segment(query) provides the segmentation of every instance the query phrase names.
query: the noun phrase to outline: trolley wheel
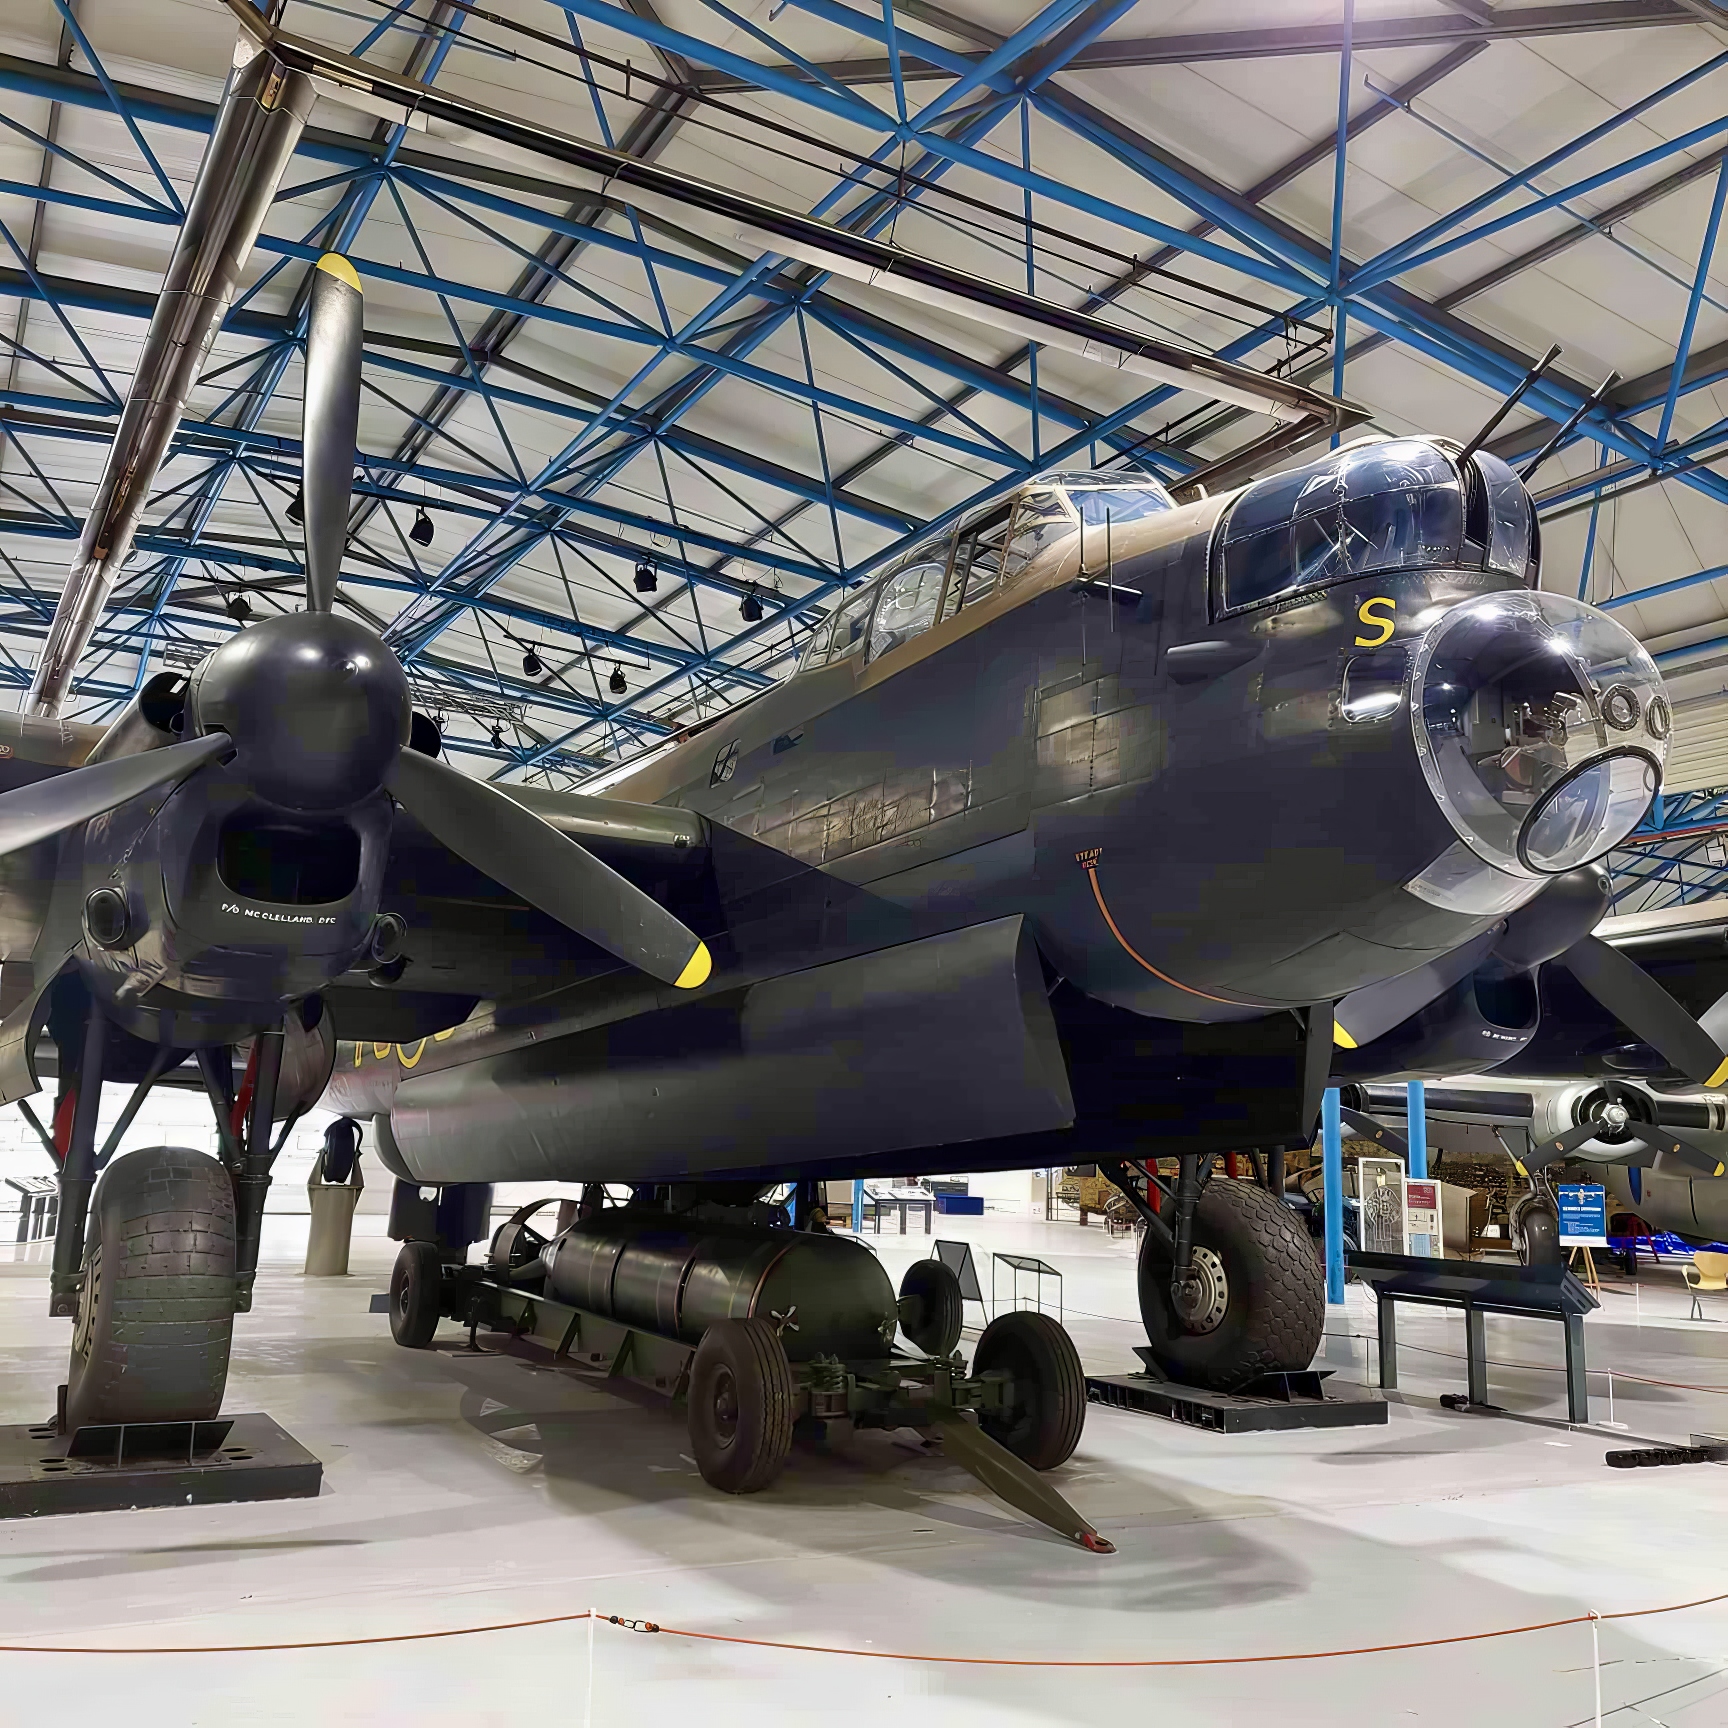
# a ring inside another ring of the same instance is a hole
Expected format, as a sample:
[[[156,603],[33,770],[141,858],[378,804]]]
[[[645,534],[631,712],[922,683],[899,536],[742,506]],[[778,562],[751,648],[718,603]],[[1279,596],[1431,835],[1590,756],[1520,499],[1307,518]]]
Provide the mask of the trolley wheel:
[[[1019,1309],[999,1316],[985,1328],[973,1357],[972,1372],[975,1377],[1003,1369],[1011,1376],[1011,1400],[1008,1409],[980,1413],[980,1424],[986,1434],[1035,1470],[1049,1470],[1067,1461],[1078,1443],[1084,1423],[1087,1400],[1085,1377],[1077,1352],[1066,1330],[1048,1315]]]
[[[766,1487],[784,1467],[792,1443],[794,1390],[790,1366],[778,1333],[770,1321],[755,1318],[718,1320],[704,1334],[694,1354],[688,1396],[688,1430],[698,1470],[709,1485],[730,1493],[751,1493]]]
[[[65,1414],[69,1431],[88,1424],[199,1420],[217,1416],[225,1389],[235,1308],[235,1214],[231,1178],[220,1163],[194,1149],[155,1146],[116,1158],[97,1182],[68,1377]]]
[[[917,1348],[930,1356],[947,1357],[953,1352],[961,1337],[964,1315],[963,1299],[957,1275],[947,1266],[934,1258],[913,1262],[900,1281],[898,1308],[900,1328]]]
[[[1171,1259],[1162,1241],[1150,1228],[1141,1244],[1138,1269],[1139,1301],[1149,1344],[1158,1367],[1176,1381],[1229,1391],[1264,1373],[1306,1370],[1320,1341],[1324,1322],[1324,1274],[1298,1215],[1266,1190],[1246,1181],[1215,1177],[1200,1194],[1193,1225],[1193,1280],[1179,1309],[1171,1291]]]
[[[391,1331],[397,1344],[417,1349],[429,1347],[442,1314],[443,1265],[436,1243],[412,1240],[402,1245],[393,1269],[389,1294]]]

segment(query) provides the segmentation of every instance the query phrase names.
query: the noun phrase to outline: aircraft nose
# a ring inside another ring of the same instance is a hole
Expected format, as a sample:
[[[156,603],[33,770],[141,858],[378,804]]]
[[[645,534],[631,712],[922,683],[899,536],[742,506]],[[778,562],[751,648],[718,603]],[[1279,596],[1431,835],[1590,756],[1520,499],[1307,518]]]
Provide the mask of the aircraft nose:
[[[1527,876],[1561,874],[1600,856],[1624,839],[1642,817],[1659,787],[1672,720],[1659,672],[1638,639],[1608,615],[1584,603],[1551,593],[1514,591],[1486,595],[1450,609],[1422,639],[1412,671],[1412,721],[1417,749],[1431,792],[1466,847],[1501,870]]]

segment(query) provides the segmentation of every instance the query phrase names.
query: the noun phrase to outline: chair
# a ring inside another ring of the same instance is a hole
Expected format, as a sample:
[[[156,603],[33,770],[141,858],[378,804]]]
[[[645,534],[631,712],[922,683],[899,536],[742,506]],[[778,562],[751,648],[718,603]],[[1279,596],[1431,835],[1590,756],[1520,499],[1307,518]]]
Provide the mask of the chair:
[[[1693,1292],[1690,1319],[1704,1319],[1699,1298],[1701,1292],[1728,1292],[1728,1253],[1699,1251],[1694,1254],[1692,1264],[1682,1267],[1683,1276]]]

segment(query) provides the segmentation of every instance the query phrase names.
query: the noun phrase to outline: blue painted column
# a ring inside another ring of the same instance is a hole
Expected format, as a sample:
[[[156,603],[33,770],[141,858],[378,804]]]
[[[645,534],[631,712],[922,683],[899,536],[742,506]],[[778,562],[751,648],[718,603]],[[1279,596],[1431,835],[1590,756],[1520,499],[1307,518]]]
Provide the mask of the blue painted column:
[[[1324,1239],[1327,1297],[1328,1304],[1342,1305],[1345,1298],[1342,1147],[1340,1094],[1338,1088],[1329,1088],[1324,1093],[1322,1115],[1322,1141],[1325,1212],[1324,1217]]]
[[[1426,1179],[1428,1175],[1425,1092],[1425,1081],[1412,1081],[1407,1084],[1408,1101],[1407,1106],[1408,1175],[1416,1179]]]
[[[852,1201],[852,1232],[856,1235],[862,1235],[864,1190],[864,1183],[862,1177],[854,1179],[854,1189]]]

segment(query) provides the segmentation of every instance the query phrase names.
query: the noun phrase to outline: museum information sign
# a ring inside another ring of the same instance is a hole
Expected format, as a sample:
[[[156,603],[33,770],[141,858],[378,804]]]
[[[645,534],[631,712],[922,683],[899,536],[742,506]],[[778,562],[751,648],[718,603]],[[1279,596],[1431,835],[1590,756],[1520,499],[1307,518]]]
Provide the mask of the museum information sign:
[[[1596,1184],[1559,1185],[1557,1192],[1559,1219],[1559,1244],[1563,1247],[1607,1245],[1606,1189]]]

